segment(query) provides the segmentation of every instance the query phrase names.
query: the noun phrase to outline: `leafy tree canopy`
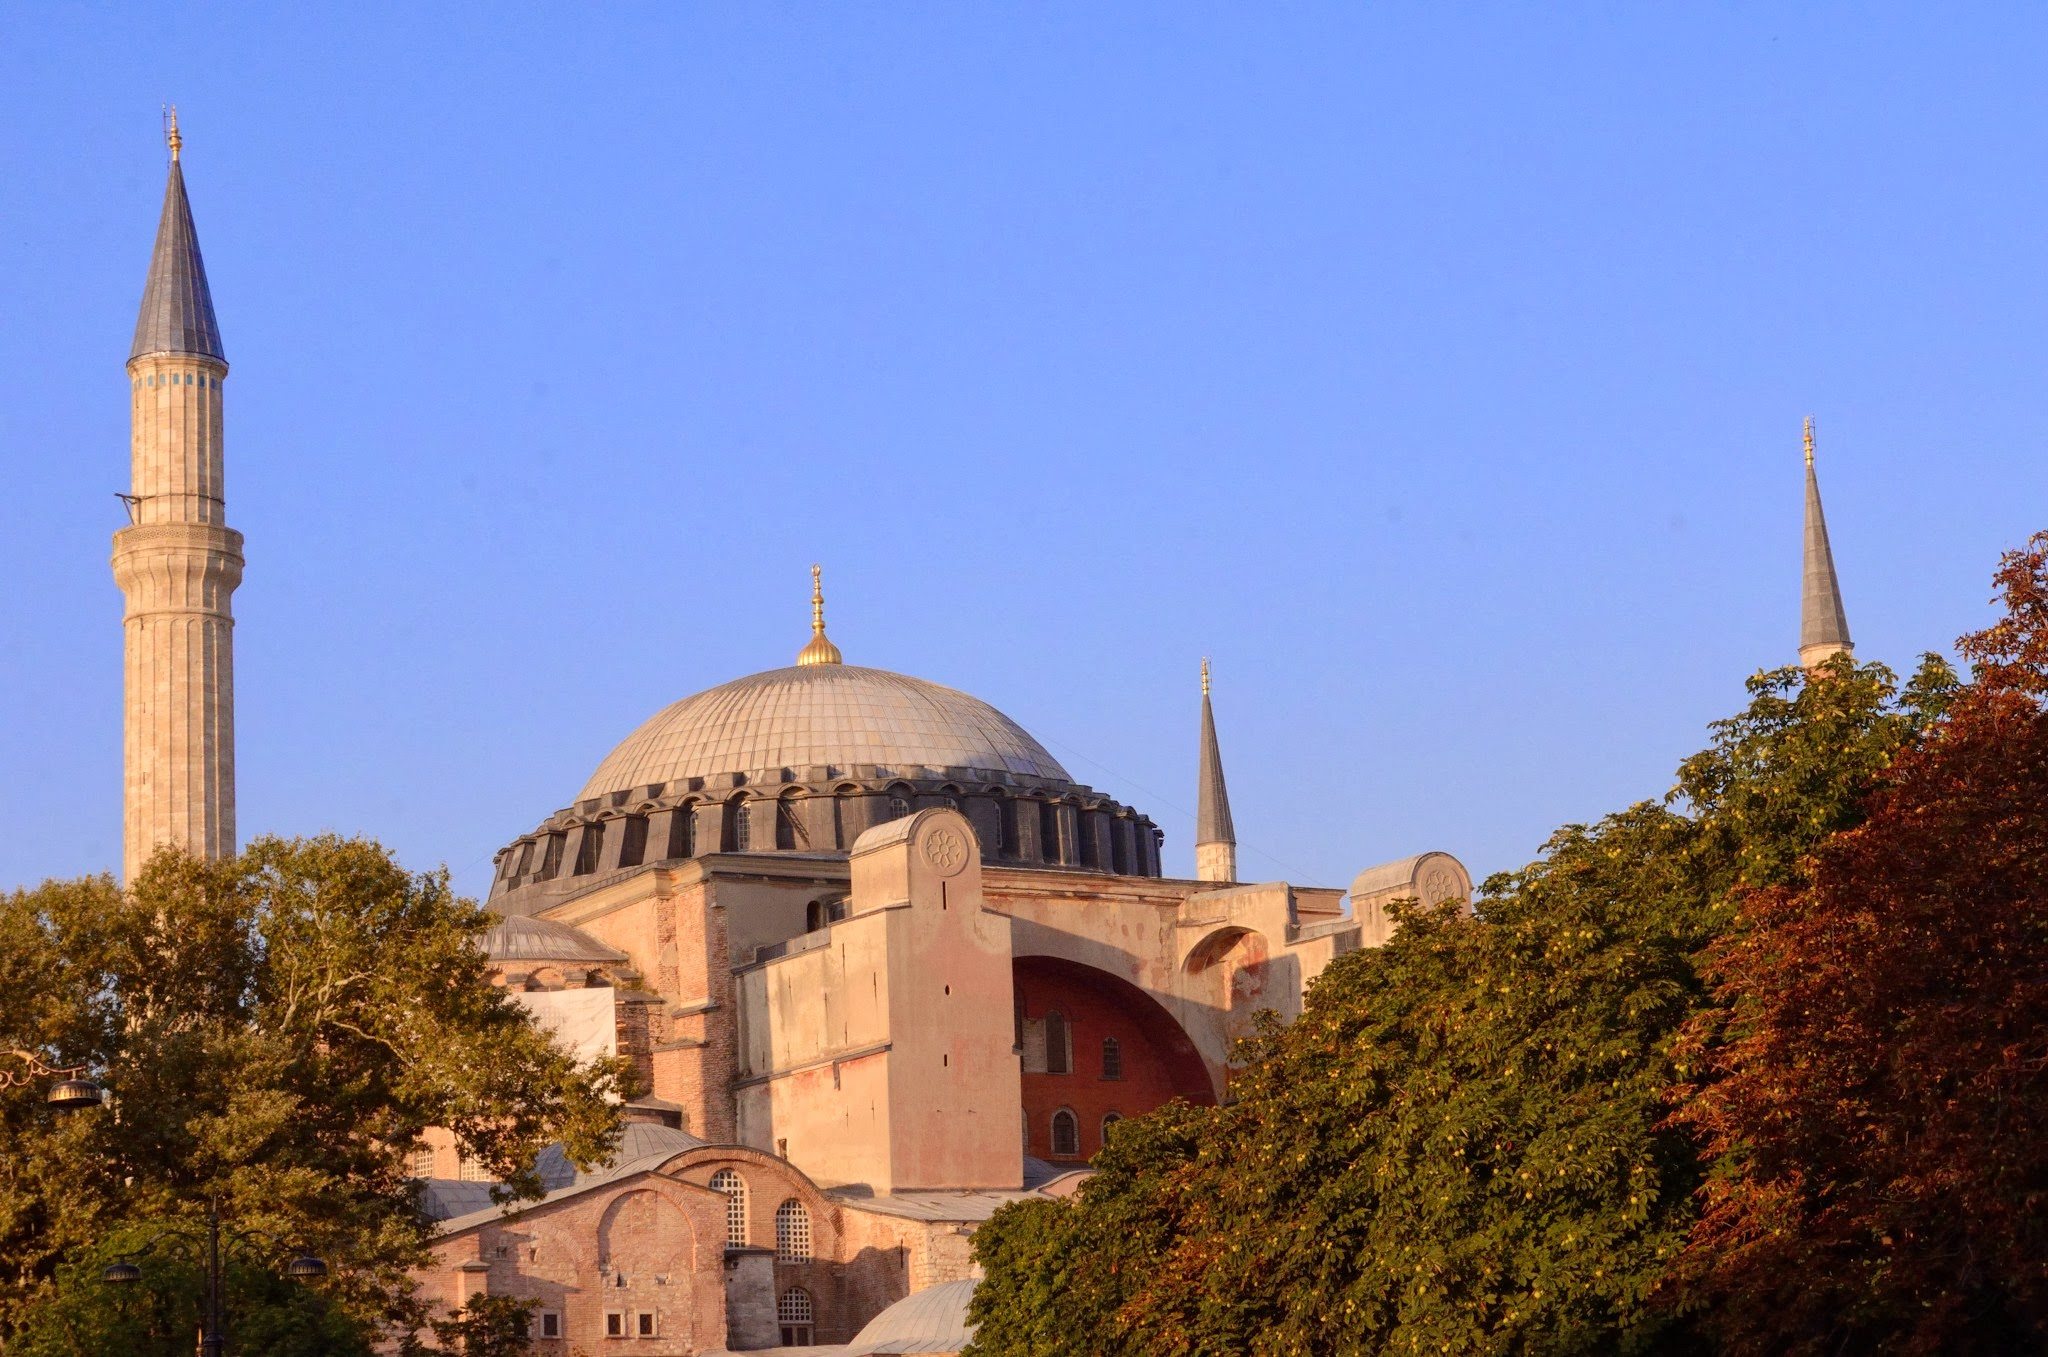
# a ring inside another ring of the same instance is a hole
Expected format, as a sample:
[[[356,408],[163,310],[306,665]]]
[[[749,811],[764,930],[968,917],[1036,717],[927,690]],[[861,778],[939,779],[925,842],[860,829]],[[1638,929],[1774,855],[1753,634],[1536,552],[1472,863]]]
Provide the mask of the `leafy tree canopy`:
[[[53,883],[0,898],[0,974],[8,978],[8,1003],[0,1009],[0,1046],[30,1049],[54,1065],[83,1064],[112,1094],[107,1107],[59,1115],[44,1107],[36,1085],[0,1092],[0,1342],[32,1352],[188,1352],[197,1291],[169,1254],[144,1265],[161,1282],[122,1306],[103,1304],[96,1277],[110,1257],[168,1223],[197,1221],[210,1198],[233,1223],[325,1258],[333,1272],[314,1297],[274,1303],[268,1253],[237,1253],[241,1324],[302,1322],[309,1351],[356,1352],[339,1334],[418,1329],[421,1317],[405,1278],[430,1238],[405,1161],[425,1127],[446,1127],[518,1195],[538,1196],[534,1155],[557,1140],[581,1163],[603,1158],[618,1134],[613,1099],[627,1073],[617,1061],[582,1068],[491,983],[476,938],[489,916],[450,891],[445,873],[409,874],[373,842],[261,839],[235,859],[211,863],[166,850],[124,892],[108,876]],[[62,1343],[78,1332],[94,1335],[83,1350]],[[281,1337],[265,1351],[297,1352]]]
[[[1712,1158],[1705,1213],[1678,1276],[1730,1353],[2048,1352],[2048,712],[2048,533],[2006,558],[1998,580],[2005,617],[1959,644],[1974,673],[1936,728],[1892,767],[1863,824],[1820,845],[1810,879],[1774,883],[1741,898],[1745,926],[1714,948],[1717,1006],[1692,1020],[1681,1054],[1700,1077],[1676,1120],[1702,1137]]]
[[[1671,795],[1556,834],[1536,863],[1486,882],[1474,916],[1453,907],[1408,910],[1388,945],[1340,958],[1314,983],[1299,1021],[1267,1028],[1241,1048],[1231,1104],[1214,1110],[1179,1107],[1120,1123],[1074,1200],[1004,1208],[975,1237],[988,1276],[975,1299],[976,1354],[1595,1353],[1684,1350],[1687,1323],[1651,1305],[1653,1292],[1692,1228],[1701,1169],[1686,1134],[1663,1125],[1677,1031],[1708,1002],[1701,953],[1735,923],[1739,890],[1801,882],[1814,844],[1859,820],[1864,795],[1946,701],[1954,677],[1932,658],[1902,693],[1886,668],[1837,659],[1818,681],[1793,668],[1756,676],[1747,710],[1715,727],[1709,748],[1684,762]]]

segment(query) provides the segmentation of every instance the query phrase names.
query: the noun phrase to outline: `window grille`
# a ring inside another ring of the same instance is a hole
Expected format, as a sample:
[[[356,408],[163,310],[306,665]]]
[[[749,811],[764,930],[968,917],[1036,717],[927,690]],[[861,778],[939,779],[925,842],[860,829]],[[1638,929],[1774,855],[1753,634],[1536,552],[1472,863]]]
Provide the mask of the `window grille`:
[[[814,1312],[811,1297],[803,1288],[796,1287],[782,1293],[778,1300],[777,1310],[781,1341],[783,1346],[808,1346],[814,1342]]]
[[[1071,1051],[1068,1026],[1062,1014],[1056,1010],[1048,1012],[1044,1021],[1045,1033],[1045,1069],[1047,1074],[1068,1074],[1071,1069]]]
[[[721,1169],[711,1177],[709,1186],[726,1195],[728,1243],[735,1246],[745,1246],[748,1241],[747,1187],[739,1174],[731,1169]]]
[[[459,1159],[458,1176],[461,1181],[478,1182],[490,1182],[494,1180],[482,1160],[464,1152]]]
[[[1102,1044],[1102,1078],[1110,1080],[1119,1080],[1122,1076],[1122,1066],[1120,1045],[1116,1038],[1105,1038]]]
[[[805,1263],[812,1260],[811,1220],[806,1209],[799,1201],[792,1199],[781,1204],[776,1213],[776,1259],[782,1262]]]
[[[1079,1157],[1078,1119],[1071,1110],[1062,1109],[1054,1113],[1051,1123],[1051,1149],[1054,1157],[1069,1158]]]

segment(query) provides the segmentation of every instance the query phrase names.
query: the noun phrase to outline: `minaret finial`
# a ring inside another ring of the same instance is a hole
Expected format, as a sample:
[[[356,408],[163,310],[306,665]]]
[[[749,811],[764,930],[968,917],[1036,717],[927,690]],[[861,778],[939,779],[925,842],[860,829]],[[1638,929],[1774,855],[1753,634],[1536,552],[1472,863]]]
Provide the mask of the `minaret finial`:
[[[1210,662],[1207,656],[1202,658],[1201,665],[1201,683],[1202,693],[1205,698],[1211,695],[1211,686]]]
[[[800,652],[796,662],[800,666],[831,664],[843,664],[843,657],[838,647],[827,638],[825,629],[821,566],[814,563],[811,568],[812,580],[812,638]]]
[[[1805,464],[1809,469],[1813,467],[1814,461],[1814,418],[1810,415],[1804,419],[1803,437]]]
[[[182,143],[182,137],[179,129],[176,105],[165,105],[164,113],[165,135],[171,159],[174,163],[179,160]]]

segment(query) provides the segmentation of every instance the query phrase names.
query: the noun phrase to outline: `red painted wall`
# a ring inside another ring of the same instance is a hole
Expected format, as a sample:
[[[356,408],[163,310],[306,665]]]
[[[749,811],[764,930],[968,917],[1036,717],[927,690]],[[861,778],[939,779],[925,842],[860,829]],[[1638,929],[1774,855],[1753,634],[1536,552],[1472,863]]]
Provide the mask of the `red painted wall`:
[[[1076,1163],[1093,1156],[1102,1145],[1102,1118],[1111,1111],[1127,1117],[1145,1113],[1179,1096],[1203,1105],[1214,1101],[1204,1076],[1198,1077],[1199,1061],[1183,1036],[1178,1053],[1168,1045],[1178,1033],[1170,1018],[1149,999],[1112,979],[1072,967],[1058,968],[1024,959],[1017,964],[1014,983],[1026,1019],[1040,1020],[1056,1009],[1071,1027],[1072,1067],[1070,1074],[1023,1074],[1022,1083],[1023,1108],[1028,1125],[1025,1153],[1055,1162]],[[1051,1118],[1061,1107],[1073,1110],[1079,1121],[1079,1156],[1053,1156]],[[1122,1078],[1103,1078],[1103,1039],[1114,1038],[1121,1048]]]

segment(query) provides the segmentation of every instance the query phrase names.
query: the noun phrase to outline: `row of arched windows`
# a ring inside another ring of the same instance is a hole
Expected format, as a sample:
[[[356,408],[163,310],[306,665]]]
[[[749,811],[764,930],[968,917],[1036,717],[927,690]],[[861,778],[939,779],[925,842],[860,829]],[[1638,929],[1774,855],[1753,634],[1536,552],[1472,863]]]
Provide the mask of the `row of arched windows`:
[[[776,1261],[792,1263],[812,1262],[812,1226],[808,1211],[800,1201],[793,1198],[784,1201],[775,1211]],[[744,1179],[736,1170],[725,1168],[713,1174],[709,1186],[725,1195],[728,1243],[743,1246],[749,1243],[748,1189]]]
[[[1050,1124],[1050,1152],[1054,1158],[1078,1158],[1080,1154],[1080,1125],[1078,1115],[1070,1108],[1060,1108],[1053,1113]],[[1100,1136],[1106,1141],[1111,1128],[1123,1119],[1120,1113],[1111,1111],[1104,1115],[1100,1124]]]

